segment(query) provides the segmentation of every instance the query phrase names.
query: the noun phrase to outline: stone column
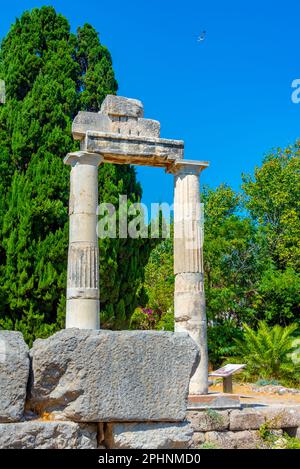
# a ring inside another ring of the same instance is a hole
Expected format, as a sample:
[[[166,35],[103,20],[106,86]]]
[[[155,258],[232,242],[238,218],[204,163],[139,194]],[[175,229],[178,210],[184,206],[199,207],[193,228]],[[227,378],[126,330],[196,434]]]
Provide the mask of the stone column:
[[[177,163],[173,171],[175,179],[174,202],[174,262],[175,284],[174,304],[175,316],[175,331],[187,331],[199,346],[201,355],[200,363],[190,382],[190,395],[207,394],[208,390],[208,364],[207,341],[207,325],[205,305],[203,259],[203,226],[201,226],[201,216],[200,193],[199,174],[204,167],[201,162],[183,161]]]
[[[69,234],[67,289],[66,328],[95,329],[100,329],[99,280],[99,255],[98,240],[96,231],[98,198],[98,166],[104,158],[96,153],[80,152],[69,153],[63,162],[71,166],[70,185],[69,219],[70,223]]]

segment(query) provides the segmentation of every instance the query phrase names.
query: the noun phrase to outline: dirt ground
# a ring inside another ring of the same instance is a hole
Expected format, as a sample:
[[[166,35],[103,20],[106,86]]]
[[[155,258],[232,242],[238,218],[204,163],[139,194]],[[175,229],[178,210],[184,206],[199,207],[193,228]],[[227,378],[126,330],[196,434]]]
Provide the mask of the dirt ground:
[[[282,404],[287,405],[300,405],[300,393],[298,394],[286,393],[282,395],[275,393],[268,392],[268,390],[264,391],[262,386],[259,389],[259,391],[253,390],[254,386],[250,384],[244,383],[233,383],[233,393],[240,395],[242,404],[255,404],[278,405]],[[209,391],[214,392],[222,392],[222,382],[220,381],[209,387]]]

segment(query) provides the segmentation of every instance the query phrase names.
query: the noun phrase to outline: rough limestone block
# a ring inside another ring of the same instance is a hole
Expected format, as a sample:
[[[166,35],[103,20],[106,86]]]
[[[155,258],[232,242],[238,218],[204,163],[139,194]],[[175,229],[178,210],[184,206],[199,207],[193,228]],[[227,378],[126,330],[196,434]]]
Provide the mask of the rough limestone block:
[[[160,122],[156,120],[148,119],[144,119],[140,118],[142,119],[138,119],[138,131],[140,136],[144,136],[160,138]]]
[[[212,443],[216,448],[221,449],[256,449],[261,448],[264,446],[262,441],[257,431],[250,431],[232,432],[231,431],[225,432],[209,432],[205,434],[206,442]]]
[[[101,133],[87,131],[85,139],[82,143],[82,151],[93,152],[100,153],[104,158],[106,162],[117,163],[121,164],[124,163],[157,166],[165,166],[168,161],[179,159],[183,159],[184,147],[184,142],[179,140],[164,139],[160,139],[152,137],[141,137],[134,135],[128,135],[112,133]]]
[[[201,432],[194,432],[190,445],[190,448],[195,449],[199,449],[201,445],[205,442],[205,433]]]
[[[195,432],[223,431],[229,428],[229,411],[222,411],[208,410],[206,411],[188,411],[186,418],[190,422],[192,427]]]
[[[121,120],[113,120],[111,124],[111,132],[124,135],[130,135],[140,137],[149,137],[160,138],[160,124],[157,120],[145,119],[125,118],[125,121]]]
[[[72,123],[72,132],[74,140],[81,140],[84,138],[86,131],[108,132],[112,131],[112,124],[110,118],[106,115],[91,112],[79,111]]]
[[[106,432],[106,446],[111,449],[167,449],[188,448],[191,444],[193,435],[193,431],[190,425],[186,422],[181,422],[176,424],[172,423],[120,423],[108,424]]]
[[[3,449],[97,449],[97,428],[96,424],[80,424],[72,422],[31,421],[26,422],[5,424],[0,424],[0,448]]]
[[[261,425],[265,423],[265,417],[259,409],[246,409],[240,410],[233,410],[230,414],[230,430],[252,430],[259,429]]]
[[[0,422],[15,422],[21,420],[23,416],[26,394],[26,390],[29,373],[29,361],[28,348],[20,332],[6,331],[0,331]]]
[[[205,441],[214,445],[216,449],[234,449],[235,447],[235,443],[232,437],[232,432],[219,432],[214,431],[210,432],[205,433]]]
[[[107,95],[102,104],[100,112],[112,116],[120,116],[137,117],[135,118],[143,117],[144,113],[143,105],[141,101],[134,99],[119,96],[111,95]]]
[[[261,410],[261,412],[265,419],[265,421],[269,424],[270,428],[278,429],[283,428],[289,428],[296,427],[300,426],[300,405],[296,406],[274,406],[265,408]]]
[[[67,329],[59,332],[47,339],[35,341],[31,351],[32,361],[31,389],[30,404],[32,409],[38,412],[56,412],[63,416],[72,420],[86,422],[130,421],[179,421],[185,418],[189,382],[191,374],[198,362],[199,355],[197,346],[187,333],[175,333],[159,331],[120,331]]]
[[[233,440],[235,443],[235,448],[238,449],[256,449],[263,448],[265,445],[263,441],[260,437],[258,432],[254,430],[250,431],[246,431],[234,432],[232,435]]]

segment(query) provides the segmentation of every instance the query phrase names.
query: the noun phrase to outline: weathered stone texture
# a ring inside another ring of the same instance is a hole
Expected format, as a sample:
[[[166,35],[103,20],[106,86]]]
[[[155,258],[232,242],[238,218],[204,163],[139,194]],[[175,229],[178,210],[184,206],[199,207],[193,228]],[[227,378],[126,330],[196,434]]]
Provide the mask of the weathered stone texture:
[[[223,431],[229,428],[229,411],[219,411],[209,410],[207,411],[198,412],[196,411],[188,411],[187,414],[186,419],[190,422],[192,427],[195,432]]]
[[[197,346],[187,333],[174,333],[158,331],[127,331],[115,332],[102,330],[94,331],[75,329],[69,329],[58,332],[48,339],[36,341],[31,351],[32,361],[32,383],[30,403],[31,407],[38,411],[56,412],[72,420],[86,422],[131,421],[177,421],[185,419],[189,380],[193,369],[197,365],[199,358]]]
[[[72,126],[72,133],[75,140],[82,140],[84,137],[86,132],[90,130],[101,132],[111,132],[111,122],[110,118],[106,115],[98,113],[91,112],[79,111],[79,112],[73,121]]]
[[[186,422],[181,422],[176,424],[172,423],[122,423],[108,424],[106,436],[106,447],[113,449],[167,449],[188,448],[191,444],[193,433],[191,426]]]
[[[287,428],[296,427],[300,426],[300,406],[298,406],[284,407],[280,406],[276,407],[275,406],[269,407],[265,409],[262,409],[262,412],[265,417],[266,422],[268,422],[271,428],[278,429],[283,428],[281,429]]]
[[[267,422],[269,427],[273,429],[290,428],[300,426],[300,406],[273,406],[271,407],[267,407],[238,410],[232,411],[230,415],[230,430],[237,430],[258,429],[263,424]]]
[[[153,137],[112,133],[96,132],[89,131],[82,142],[81,151],[100,153],[104,158],[104,162],[122,164],[132,164],[165,167],[173,163],[175,159],[183,159],[184,145],[183,141],[157,138]]]
[[[201,432],[194,432],[193,437],[192,435],[192,439],[190,442],[190,448],[195,449],[199,449],[201,445],[205,442],[205,433]]]
[[[24,341],[22,334],[20,332],[6,331],[0,331],[0,422],[14,422],[20,420],[23,416],[26,394],[26,390],[29,372],[29,361],[28,348]]]
[[[128,98],[120,96],[111,95],[107,95],[103,102],[101,106],[100,113],[112,116],[136,117],[135,118],[143,117],[144,113],[143,106],[142,102],[136,99]]]
[[[230,430],[246,430],[253,429],[251,430],[259,429],[261,425],[265,423],[265,418],[263,414],[259,410],[255,409],[244,409],[242,411],[238,410],[235,410],[230,413]]]
[[[258,432],[254,430],[255,431],[250,431],[230,432],[232,431],[224,432],[210,432],[206,433],[205,438],[207,442],[214,444],[216,448],[223,449],[258,449],[264,447],[263,442],[259,436]]]
[[[33,421],[5,424],[0,424],[0,448],[3,449],[97,449],[97,427],[94,423],[88,425],[69,422]]]

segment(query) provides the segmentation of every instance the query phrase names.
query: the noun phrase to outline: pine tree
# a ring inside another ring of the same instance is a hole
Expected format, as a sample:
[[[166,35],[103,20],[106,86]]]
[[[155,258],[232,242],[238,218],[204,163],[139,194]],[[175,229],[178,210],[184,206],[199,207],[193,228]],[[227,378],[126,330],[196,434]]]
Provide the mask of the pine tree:
[[[116,94],[117,87],[109,51],[100,44],[98,35],[92,26],[85,24],[75,35],[71,33],[68,21],[51,7],[43,7],[23,14],[15,23],[2,43],[0,51],[0,78],[6,81],[6,104],[0,107],[0,327],[21,330],[29,343],[37,337],[45,337],[64,325],[68,224],[69,170],[63,163],[64,156],[69,152],[78,148],[71,135],[71,122],[79,110],[97,111],[107,93]],[[113,325],[123,324],[136,305],[137,289],[147,251],[145,240],[133,249],[133,240],[106,240],[101,241],[101,270],[100,275],[104,316],[110,318]],[[141,188],[136,181],[134,168],[127,166],[102,165],[99,172],[99,193],[102,200],[114,201],[120,192],[128,195],[129,201],[140,200]]]

